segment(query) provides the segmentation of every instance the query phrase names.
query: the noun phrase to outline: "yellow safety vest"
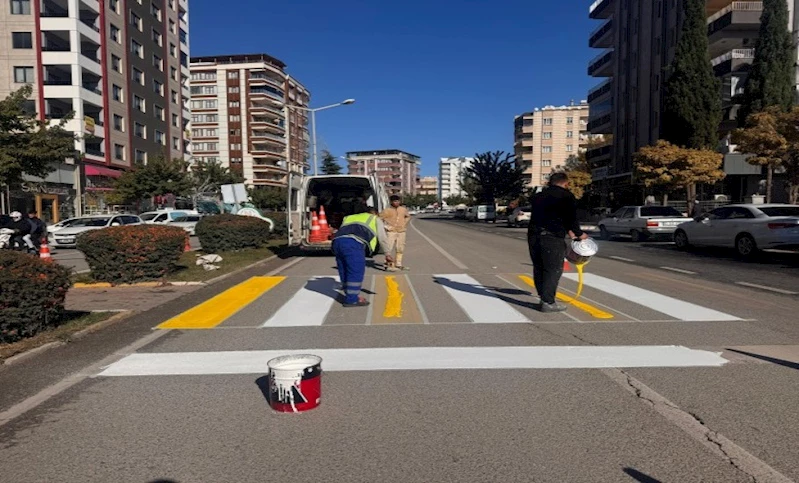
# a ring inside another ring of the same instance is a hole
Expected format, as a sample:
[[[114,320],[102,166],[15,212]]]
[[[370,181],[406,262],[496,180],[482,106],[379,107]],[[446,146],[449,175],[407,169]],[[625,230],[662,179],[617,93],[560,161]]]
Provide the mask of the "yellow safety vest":
[[[351,215],[344,218],[341,226],[335,237],[347,237],[354,238],[370,248],[370,254],[375,252],[378,244],[377,229],[377,216],[369,213],[360,213],[362,214]]]

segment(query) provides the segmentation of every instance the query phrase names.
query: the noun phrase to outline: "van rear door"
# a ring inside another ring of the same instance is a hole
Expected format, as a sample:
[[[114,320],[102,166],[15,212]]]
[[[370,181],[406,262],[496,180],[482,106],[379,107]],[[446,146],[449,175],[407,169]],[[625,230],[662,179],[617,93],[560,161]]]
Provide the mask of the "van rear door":
[[[288,214],[287,221],[288,242],[289,246],[295,246],[300,244],[304,236],[303,229],[303,215],[305,211],[306,191],[306,176],[296,173],[289,173],[288,182],[287,211]]]

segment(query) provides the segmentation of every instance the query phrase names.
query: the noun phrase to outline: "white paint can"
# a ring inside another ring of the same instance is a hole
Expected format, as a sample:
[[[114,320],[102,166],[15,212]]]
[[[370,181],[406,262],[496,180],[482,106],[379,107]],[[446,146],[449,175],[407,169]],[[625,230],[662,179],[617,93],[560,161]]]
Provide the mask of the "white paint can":
[[[268,361],[270,391],[269,396],[269,405],[278,412],[300,412],[309,410],[319,406],[321,399],[321,357],[309,354],[299,354],[278,357]]]

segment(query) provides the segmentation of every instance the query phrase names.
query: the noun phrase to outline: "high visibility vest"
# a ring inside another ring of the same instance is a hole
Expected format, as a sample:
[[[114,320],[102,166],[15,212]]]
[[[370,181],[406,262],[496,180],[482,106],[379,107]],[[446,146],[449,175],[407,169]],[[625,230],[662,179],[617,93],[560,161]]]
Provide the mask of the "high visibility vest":
[[[369,248],[369,253],[372,254],[377,250],[378,241],[377,232],[377,216],[369,213],[362,213],[360,214],[352,215],[345,217],[341,226],[334,236],[334,239],[346,237],[355,239],[362,243]]]

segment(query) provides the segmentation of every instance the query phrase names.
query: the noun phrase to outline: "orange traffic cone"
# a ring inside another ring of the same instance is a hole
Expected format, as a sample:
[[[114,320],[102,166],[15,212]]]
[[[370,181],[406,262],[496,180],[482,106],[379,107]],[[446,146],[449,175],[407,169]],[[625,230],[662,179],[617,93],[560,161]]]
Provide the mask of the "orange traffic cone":
[[[40,255],[40,259],[42,259],[46,261],[52,261],[52,258],[50,250],[47,244],[47,239],[43,237],[41,244],[39,253]]]
[[[571,271],[571,267],[567,259],[564,259],[563,267],[563,271],[565,272],[569,272]]]
[[[188,252],[191,251],[190,238],[188,234],[188,232],[185,237],[184,249],[183,250],[184,252]]]
[[[325,241],[321,236],[321,232],[318,218],[316,212],[312,210],[312,223],[311,230],[309,234],[309,238],[308,241],[312,243],[317,243]]]
[[[320,232],[322,240],[328,240],[331,234],[328,222],[326,216],[325,211],[323,206],[320,206],[319,219]]]

